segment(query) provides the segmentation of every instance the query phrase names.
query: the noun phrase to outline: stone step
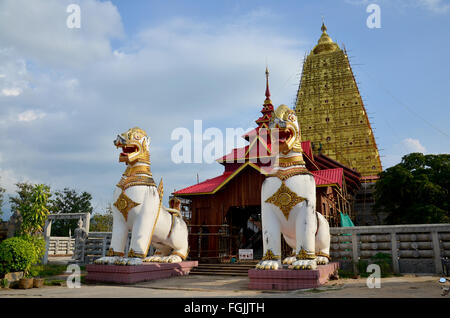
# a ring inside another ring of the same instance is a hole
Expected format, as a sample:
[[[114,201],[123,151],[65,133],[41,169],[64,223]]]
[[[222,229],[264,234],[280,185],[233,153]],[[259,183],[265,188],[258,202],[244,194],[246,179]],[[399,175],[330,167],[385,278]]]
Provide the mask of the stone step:
[[[197,275],[214,276],[218,275],[227,276],[248,276],[248,271],[243,272],[239,272],[221,271],[203,271],[195,269],[196,270],[191,270],[190,275]]]
[[[195,268],[195,271],[211,272],[215,271],[219,271],[235,273],[243,272],[244,273],[249,272],[247,271],[254,268],[235,269],[219,268],[205,268],[199,267],[201,268]]]
[[[255,264],[208,264],[203,263],[192,269],[191,274],[198,275],[209,275],[213,276],[215,275],[238,276],[247,276],[249,270],[255,268],[256,261]]]
[[[219,268],[217,267],[224,268],[234,268],[238,269],[247,268],[254,268],[256,264],[243,265],[239,265],[217,264],[199,264],[199,267],[208,268]]]

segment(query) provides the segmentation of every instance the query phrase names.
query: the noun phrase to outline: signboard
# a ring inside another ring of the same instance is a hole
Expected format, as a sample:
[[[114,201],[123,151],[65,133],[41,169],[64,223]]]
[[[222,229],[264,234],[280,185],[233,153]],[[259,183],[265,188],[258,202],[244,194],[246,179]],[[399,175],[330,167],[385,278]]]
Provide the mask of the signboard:
[[[253,260],[253,249],[239,249],[239,259],[242,260]]]

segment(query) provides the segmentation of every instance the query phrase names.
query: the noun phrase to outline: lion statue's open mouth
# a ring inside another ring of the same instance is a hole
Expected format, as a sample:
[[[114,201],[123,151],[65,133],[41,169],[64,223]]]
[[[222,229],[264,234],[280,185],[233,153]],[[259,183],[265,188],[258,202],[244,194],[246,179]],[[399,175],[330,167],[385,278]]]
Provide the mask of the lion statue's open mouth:
[[[275,111],[269,125],[271,136],[272,143],[278,146],[279,151],[286,154],[287,153],[294,149],[295,151],[299,146],[300,138],[300,134],[297,121],[296,119],[295,112],[285,105],[280,105]]]
[[[139,152],[139,147],[132,145],[134,146],[122,146],[122,152],[120,153],[119,160],[121,162],[129,162],[129,156],[131,156],[136,153]]]
[[[119,162],[124,162],[128,164],[132,164],[140,159],[146,158],[148,154],[148,145],[144,144],[149,142],[144,131],[136,127],[132,130],[117,136],[117,137],[114,141],[114,145],[118,148],[122,148],[122,151],[119,156]]]

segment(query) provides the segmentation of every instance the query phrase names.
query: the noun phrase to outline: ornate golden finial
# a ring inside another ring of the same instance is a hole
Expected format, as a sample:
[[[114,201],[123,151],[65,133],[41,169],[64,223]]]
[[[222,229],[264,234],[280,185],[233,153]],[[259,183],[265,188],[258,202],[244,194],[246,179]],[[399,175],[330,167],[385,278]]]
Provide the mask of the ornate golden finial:
[[[326,32],[327,30],[327,28],[324,23],[324,16],[322,16],[322,24],[321,28],[322,32]]]

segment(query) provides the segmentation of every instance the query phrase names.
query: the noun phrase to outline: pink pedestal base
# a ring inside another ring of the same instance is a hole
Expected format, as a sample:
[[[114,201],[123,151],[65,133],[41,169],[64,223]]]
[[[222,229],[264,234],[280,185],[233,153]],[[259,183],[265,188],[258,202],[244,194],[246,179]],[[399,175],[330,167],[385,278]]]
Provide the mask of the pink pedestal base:
[[[334,262],[326,265],[318,265],[317,270],[295,270],[289,269],[269,270],[251,269],[248,271],[249,283],[249,289],[266,290],[290,290],[314,288],[318,287],[324,284],[328,281],[330,276],[338,270],[339,266],[338,262]]]
[[[124,284],[130,284],[145,281],[155,280],[177,276],[188,275],[190,271],[193,267],[198,266],[198,261],[186,261],[179,263],[145,263],[141,265],[130,265],[126,266],[118,265],[106,265],[90,264],[85,266],[88,273],[86,277],[86,281],[97,282],[117,283]]]

